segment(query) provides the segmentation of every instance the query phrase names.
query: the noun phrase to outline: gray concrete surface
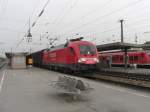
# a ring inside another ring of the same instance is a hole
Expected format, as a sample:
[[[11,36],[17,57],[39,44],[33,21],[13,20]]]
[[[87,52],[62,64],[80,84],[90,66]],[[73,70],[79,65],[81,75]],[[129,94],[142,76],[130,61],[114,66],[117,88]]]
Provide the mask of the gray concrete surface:
[[[49,84],[50,80],[57,80],[57,77],[63,74],[41,69],[36,68],[32,68],[34,69],[22,70],[16,70],[6,69],[5,71],[1,71],[0,73],[0,77],[4,77],[3,83],[0,83],[2,87],[1,91],[0,92],[0,112],[149,112],[150,110],[150,96],[149,92],[146,92],[120,86],[112,85],[111,84],[97,81],[93,81],[86,79],[81,79],[83,80],[91,85],[94,89],[91,93],[87,95],[83,95],[74,100],[69,96],[64,94],[57,93]],[[1,80],[3,78],[0,78],[0,82]]]
[[[135,69],[131,68],[133,69],[130,68],[126,69],[122,67],[113,67],[111,68],[105,68],[100,70],[104,71],[113,72],[126,73],[136,74],[143,75],[143,74],[146,75],[150,75],[150,69],[138,68]]]

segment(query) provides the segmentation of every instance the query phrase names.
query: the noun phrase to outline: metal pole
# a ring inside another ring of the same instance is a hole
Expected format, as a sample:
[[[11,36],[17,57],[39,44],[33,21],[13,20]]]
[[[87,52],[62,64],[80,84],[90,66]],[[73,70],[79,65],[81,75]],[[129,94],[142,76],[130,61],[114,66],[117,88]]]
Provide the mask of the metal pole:
[[[125,55],[125,69],[127,69],[128,61],[127,49],[126,47],[124,53],[125,53],[124,57]]]
[[[125,42],[124,41],[123,32],[123,20],[124,22],[123,18],[121,21],[120,19],[121,27],[121,43]]]
[[[137,44],[138,40],[137,42],[138,37],[136,33],[135,36],[135,44]]]
[[[31,54],[31,45],[30,47],[30,56]]]

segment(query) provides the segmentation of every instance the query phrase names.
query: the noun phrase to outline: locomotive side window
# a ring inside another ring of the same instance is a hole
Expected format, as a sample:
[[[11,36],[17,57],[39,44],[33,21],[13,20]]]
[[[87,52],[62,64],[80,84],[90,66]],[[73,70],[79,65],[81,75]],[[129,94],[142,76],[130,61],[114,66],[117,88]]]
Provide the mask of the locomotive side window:
[[[79,46],[80,48],[80,54],[96,54],[96,50],[94,46],[86,45],[81,45]]]

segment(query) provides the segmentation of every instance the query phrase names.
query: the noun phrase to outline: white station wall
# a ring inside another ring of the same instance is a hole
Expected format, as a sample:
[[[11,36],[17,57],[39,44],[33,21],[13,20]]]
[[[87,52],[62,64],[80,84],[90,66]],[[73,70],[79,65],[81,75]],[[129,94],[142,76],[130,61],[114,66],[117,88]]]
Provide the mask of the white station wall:
[[[21,55],[19,56],[13,56],[11,59],[11,67],[14,68],[26,68],[26,57]]]

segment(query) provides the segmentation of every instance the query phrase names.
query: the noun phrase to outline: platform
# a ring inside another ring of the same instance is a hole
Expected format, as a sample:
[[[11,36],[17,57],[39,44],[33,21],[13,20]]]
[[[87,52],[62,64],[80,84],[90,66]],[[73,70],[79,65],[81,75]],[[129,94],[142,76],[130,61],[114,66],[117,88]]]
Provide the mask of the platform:
[[[122,67],[113,67],[109,68],[104,68],[100,70],[103,71],[110,72],[123,73],[135,74],[140,75],[150,75],[150,69],[139,68],[133,69],[135,68],[128,68],[126,69]]]
[[[50,86],[49,85],[49,81],[54,80],[55,80],[60,76],[65,75],[63,74],[47,70],[40,69],[36,68],[31,68],[33,69],[23,69],[15,70],[9,69],[1,70],[0,73],[0,112],[149,112],[150,106],[150,92],[145,92],[141,91],[110,84],[111,83],[108,83],[97,81],[75,77],[89,83],[94,89],[95,90],[86,96],[82,97],[75,101],[70,99],[70,97],[64,94],[59,94]]]

